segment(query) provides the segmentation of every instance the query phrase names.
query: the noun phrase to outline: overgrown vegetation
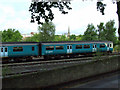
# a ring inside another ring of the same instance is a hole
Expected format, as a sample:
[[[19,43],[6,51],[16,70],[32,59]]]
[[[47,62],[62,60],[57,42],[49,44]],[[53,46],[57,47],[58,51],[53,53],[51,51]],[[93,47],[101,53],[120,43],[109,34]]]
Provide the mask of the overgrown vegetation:
[[[12,72],[11,71],[8,67],[9,66],[4,66],[6,67],[2,68],[2,75],[3,77],[7,74]]]

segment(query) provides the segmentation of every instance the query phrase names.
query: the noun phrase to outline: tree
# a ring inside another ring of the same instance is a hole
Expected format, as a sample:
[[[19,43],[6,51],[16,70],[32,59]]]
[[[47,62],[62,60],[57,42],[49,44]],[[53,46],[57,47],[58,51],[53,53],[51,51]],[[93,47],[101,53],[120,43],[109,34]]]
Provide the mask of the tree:
[[[17,42],[22,40],[22,36],[18,30],[12,29],[7,29],[9,30],[4,30],[2,33],[2,42]]]
[[[61,36],[61,41],[69,41],[69,38],[68,38],[64,35]]]
[[[40,27],[39,25],[38,31],[39,29],[39,34],[40,38],[39,36],[41,42],[42,41],[53,41],[55,36],[55,25],[51,22],[47,22],[49,23],[42,23],[44,24]]]
[[[55,35],[55,37],[53,41],[61,41],[61,36],[59,35]]]
[[[41,20],[42,17],[45,21],[45,22],[49,22],[51,19],[51,22],[54,18],[54,15],[52,11],[52,8],[58,8],[60,12],[61,10],[62,14],[66,14],[69,13],[64,10],[65,7],[69,10],[73,8],[69,7],[70,1],[66,2],[62,1],[64,2],[51,2],[53,1],[47,2],[37,2],[35,1],[31,3],[29,10],[31,13],[31,22],[32,22],[36,21],[34,20],[35,18],[38,23],[39,24],[43,24],[43,22]],[[49,13],[46,13],[47,12]],[[39,14],[36,14],[37,13]]]
[[[118,0],[116,0],[117,8],[117,12],[118,16],[119,26],[118,30],[119,38],[118,38],[120,41],[120,1]],[[103,14],[101,15],[104,15],[104,11],[106,4],[104,4],[101,2],[97,2],[97,10],[101,10],[99,11]],[[115,3],[114,0],[113,3]]]
[[[97,40],[97,32],[93,24],[88,24],[86,31],[84,33],[82,40],[86,40],[89,41],[93,40]]]
[[[83,36],[84,35],[79,35],[76,37],[76,41],[81,41]]]
[[[117,3],[117,11],[119,24],[118,32],[119,36],[119,41],[120,39],[120,1],[118,2]]]
[[[36,21],[34,20],[35,18],[38,23],[39,24],[43,24],[42,20],[41,22],[41,18],[42,18],[47,22],[51,20],[51,22],[54,18],[54,15],[51,8],[59,8],[59,9],[62,13],[63,14],[69,13],[64,10],[65,7],[69,10],[73,9],[69,6],[71,4],[70,1],[57,0],[60,2],[55,2],[49,1],[51,2],[46,2],[44,1],[46,0],[41,0],[45,2],[36,2],[38,1],[36,0],[37,1],[33,0],[35,1],[31,3],[29,11],[31,12],[31,22],[32,22]],[[106,4],[103,4],[102,1],[98,0],[96,6],[97,4],[97,10],[101,12],[103,16],[105,13],[104,12]],[[119,24],[118,32],[119,36],[119,41],[120,39],[120,1],[118,0],[116,0],[117,7],[117,11]],[[46,12],[48,12],[47,16],[46,13]]]
[[[114,48],[115,51],[120,52],[120,41],[117,41],[117,43],[115,47]]]
[[[101,24],[97,25],[98,31],[97,29],[98,33],[98,40],[105,40],[104,32],[105,28],[104,23],[99,23]]]
[[[114,20],[112,20],[108,21],[105,25],[104,36],[106,39],[106,40],[111,41],[113,41],[114,44],[116,44],[117,40],[116,42],[117,38],[116,35],[115,31],[116,33],[116,28],[114,27],[115,23]]]
[[[76,40],[76,36],[77,35],[74,34],[70,35],[70,39],[71,41],[75,41]]]
[[[35,34],[31,37],[24,38],[26,39],[22,41],[31,42],[39,42],[40,38],[39,40],[39,34]]]

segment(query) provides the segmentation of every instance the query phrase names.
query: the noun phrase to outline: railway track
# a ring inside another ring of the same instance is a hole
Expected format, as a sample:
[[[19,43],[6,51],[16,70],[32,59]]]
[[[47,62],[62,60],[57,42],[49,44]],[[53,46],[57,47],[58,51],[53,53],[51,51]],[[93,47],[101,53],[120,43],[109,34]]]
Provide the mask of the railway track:
[[[0,68],[1,66],[4,67],[8,66],[7,67],[17,66],[21,66],[30,65],[28,66],[35,65],[39,65],[37,64],[41,65],[46,64],[51,64],[64,63],[68,63],[78,61],[82,61],[80,62],[84,61],[82,62],[90,60],[93,61],[97,61],[92,59],[94,59],[94,57],[90,57],[80,56],[82,57],[74,58],[65,59],[55,60],[49,60],[45,61],[40,59],[38,60],[36,60],[32,62],[25,62],[15,63],[1,64],[0,63]],[[105,56],[101,56],[102,58],[109,57],[115,56],[116,54],[112,54],[112,56],[111,55]],[[118,55],[119,54],[117,54],[117,55]]]
[[[1,64],[7,64],[20,63],[24,63],[35,62],[39,61],[38,62],[40,61],[45,62],[43,61],[47,62],[46,59],[45,61],[43,57],[39,57],[41,58],[33,58],[33,60],[26,60],[28,61],[24,60],[21,60],[8,62],[4,62],[0,61]],[[91,56],[87,55],[89,56],[80,55],[79,56],[73,57],[73,59],[76,58],[83,58],[86,57],[84,58],[89,57],[93,57]],[[120,53],[116,52],[113,53],[109,55],[120,55]],[[64,57],[60,58],[61,60],[65,59],[69,58],[67,59],[71,59],[68,57]],[[51,60],[47,61],[49,62],[50,61],[50,62],[56,59],[54,58]]]
[[[38,62],[30,63],[31,62],[27,63],[23,63],[17,64],[19,63],[15,64],[3,65],[2,68],[3,72],[6,71],[8,72],[3,73],[3,76],[10,76],[14,75],[12,76],[19,74],[17,75],[22,74],[37,72],[39,71],[40,72],[46,71],[59,68],[65,67],[72,66],[85,63],[87,62],[98,61],[91,58],[93,57],[88,57],[90,58],[84,58],[80,59],[82,58],[70,59],[61,60],[57,61],[59,60],[55,61],[57,60],[51,62],[51,61]],[[113,56],[108,56],[111,57]],[[103,56],[102,58],[104,58]]]
[[[35,62],[39,61],[38,62],[40,61],[45,62],[43,61],[48,62],[46,61],[50,62],[48,61],[53,61],[57,59],[53,58],[52,58],[48,60],[46,60],[42,57],[38,58],[33,58],[33,60],[26,60],[28,61],[24,60],[13,61],[7,62],[2,62],[3,66],[5,64],[9,64],[20,63],[24,63]],[[72,57],[75,58],[81,58],[88,57],[90,56],[79,55],[81,56]],[[59,58],[59,60],[68,59],[70,59],[70,57],[63,57]]]
[[[14,75],[12,76],[19,74],[23,74],[36,72],[40,71],[41,72],[50,70],[59,68],[63,67],[74,66],[72,65],[82,64],[88,62],[95,61],[91,59],[93,58],[91,57],[87,58],[82,58],[68,59],[59,60],[49,61],[45,61],[33,62],[21,63],[7,64],[2,65],[2,70],[4,71],[8,71],[6,72],[5,72],[3,76],[10,76]]]
[[[48,61],[44,61],[30,62],[18,63],[8,64],[4,64],[0,66],[1,68],[2,66],[3,74],[3,76],[10,76],[18,74],[23,74],[36,72],[40,71],[41,72],[50,70],[59,68],[71,66],[79,64],[82,64],[88,62],[92,62],[97,61],[96,58],[92,57],[85,57],[83,58],[76,58],[68,59],[56,60],[50,61],[52,60]],[[106,56],[102,56],[101,58],[106,58]],[[109,55],[108,57],[114,57],[110,55]],[[4,73],[4,71],[5,71],[7,72]],[[114,56],[116,56],[115,54]]]
[[[55,64],[59,63],[57,64],[61,63],[65,63],[69,62],[68,63],[77,61],[81,61],[85,60],[83,61],[88,60],[92,60],[92,57],[86,57],[88,58],[84,57],[82,58],[74,58],[68,59],[54,60],[42,61],[38,61],[34,62],[36,61],[32,62],[28,62],[16,63],[3,64],[2,67],[7,67],[5,66],[10,67],[19,66],[30,65],[28,66],[36,65],[40,65],[47,64],[45,65],[51,64]]]

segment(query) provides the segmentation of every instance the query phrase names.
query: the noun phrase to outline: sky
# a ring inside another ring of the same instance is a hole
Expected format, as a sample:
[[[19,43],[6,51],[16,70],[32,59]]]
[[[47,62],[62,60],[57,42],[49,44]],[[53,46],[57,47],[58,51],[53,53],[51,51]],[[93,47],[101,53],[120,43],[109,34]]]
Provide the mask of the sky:
[[[71,34],[80,35],[80,34],[83,35],[86,29],[88,24],[93,24],[97,29],[97,25],[99,25],[101,21],[105,23],[111,20],[115,20],[115,26],[118,30],[118,17],[116,12],[117,10],[117,5],[112,3],[112,0],[104,0],[104,1],[107,5],[105,9],[105,15],[102,15],[98,10],[97,12],[96,5],[96,1],[98,0],[85,0],[84,2],[81,0],[72,0],[71,3],[72,10],[70,10],[69,9],[68,14],[61,14],[58,9],[53,9],[54,16],[54,20],[52,21],[54,24],[56,28],[56,35],[61,35],[68,32],[68,27],[70,27],[70,32]],[[6,30],[9,28],[15,29],[20,31],[21,34],[28,34],[31,32],[38,32],[38,26],[37,22],[35,23],[30,23],[31,18],[31,14],[29,11],[29,7],[31,3],[31,0],[1,0],[0,3],[0,30]],[[117,32],[116,30],[116,35],[118,36]]]

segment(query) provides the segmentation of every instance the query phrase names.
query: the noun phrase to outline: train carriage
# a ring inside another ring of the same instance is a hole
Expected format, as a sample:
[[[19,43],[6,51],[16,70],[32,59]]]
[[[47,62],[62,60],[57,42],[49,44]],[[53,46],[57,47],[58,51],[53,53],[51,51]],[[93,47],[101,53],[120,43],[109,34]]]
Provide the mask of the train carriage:
[[[113,50],[113,43],[110,41],[61,41],[59,42],[41,42],[41,44],[40,44],[42,48],[41,49],[42,52],[41,53],[42,56],[46,56],[59,55],[64,55],[71,54],[69,55],[74,54],[87,54],[96,53],[97,51],[104,52],[112,52]]]
[[[113,50],[113,42],[109,41],[59,41],[57,42],[10,42],[0,43],[0,58],[19,59],[18,60],[20,59],[18,58],[22,59],[20,58],[25,58],[29,60],[33,58],[31,57],[35,57],[44,56],[44,58],[45,58],[49,57],[54,56],[54,57],[63,55],[64,56],[68,55],[68,56],[81,54],[84,55],[91,54],[95,53],[99,51],[100,52],[112,52]]]
[[[33,56],[38,56],[39,55],[38,48],[38,43],[34,42],[4,42],[6,43],[1,43],[0,50],[0,57],[5,58],[22,58],[20,57],[24,58],[27,58]]]

